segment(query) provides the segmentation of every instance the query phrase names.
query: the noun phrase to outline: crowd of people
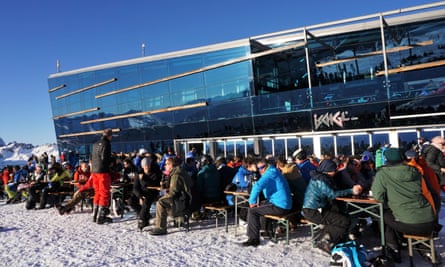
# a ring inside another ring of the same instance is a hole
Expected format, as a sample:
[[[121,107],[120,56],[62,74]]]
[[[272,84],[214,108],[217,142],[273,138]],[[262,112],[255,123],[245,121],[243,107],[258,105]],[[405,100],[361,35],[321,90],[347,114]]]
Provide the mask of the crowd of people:
[[[442,229],[438,219],[441,205],[440,192],[445,189],[445,139],[439,136],[426,143],[423,138],[417,146],[407,151],[386,145],[375,151],[370,149],[357,156],[341,156],[323,155],[319,160],[313,160],[304,149],[297,149],[290,158],[267,156],[263,158],[253,155],[228,159],[219,156],[215,159],[208,155],[199,155],[194,148],[183,158],[176,156],[171,148],[161,157],[142,149],[130,155],[118,156],[111,151],[112,131],[105,130],[101,139],[94,144],[90,162],[80,162],[75,168],[55,162],[49,162],[43,155],[38,160],[32,159],[29,164],[21,168],[17,166],[3,168],[3,187],[10,203],[20,202],[20,198],[26,198],[26,209],[45,208],[55,206],[61,215],[71,212],[82,199],[93,197],[93,221],[99,224],[111,223],[113,219],[109,217],[111,196],[110,185],[116,183],[125,187],[124,201],[135,211],[137,218],[137,229],[141,230],[150,225],[150,208],[156,202],[155,222],[149,234],[154,235],[167,235],[167,218],[172,215],[178,222],[189,218],[197,220],[207,217],[202,206],[209,203],[220,203],[234,207],[233,196],[224,192],[242,188],[248,190],[250,194],[247,205],[239,210],[240,217],[247,221],[247,239],[242,246],[259,246],[261,238],[272,237],[271,222],[264,219],[264,215],[285,215],[291,213],[298,214],[291,221],[294,226],[303,219],[324,226],[314,241],[317,247],[329,253],[336,244],[355,238],[359,235],[357,219],[350,216],[346,205],[335,199],[340,196],[351,195],[371,195],[378,201],[384,203],[385,238],[388,255],[396,262],[401,262],[400,250],[404,243],[403,234],[428,235],[437,233]],[[50,193],[65,190],[67,180],[75,193],[68,202],[48,198]]]

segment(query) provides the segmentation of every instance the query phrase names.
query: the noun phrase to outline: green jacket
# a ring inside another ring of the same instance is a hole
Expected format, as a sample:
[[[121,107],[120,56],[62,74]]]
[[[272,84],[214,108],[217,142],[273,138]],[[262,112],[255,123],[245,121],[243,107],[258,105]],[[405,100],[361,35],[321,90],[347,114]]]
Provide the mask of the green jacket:
[[[385,166],[378,170],[371,188],[372,193],[376,200],[385,203],[392,211],[395,218],[404,223],[410,224],[427,223],[435,220],[433,209],[429,203],[422,194],[421,180],[422,178],[420,173],[414,168],[401,163],[396,165],[389,166]]]
[[[186,212],[189,207],[191,203],[191,193],[190,189],[192,181],[190,177],[186,171],[182,168],[178,166],[173,168],[170,174],[170,182],[169,191],[166,197],[170,197],[172,200],[172,209],[171,214],[173,217],[182,216]]]
[[[53,176],[51,177],[50,182],[53,183],[58,182],[62,187],[64,183],[64,181],[69,181],[70,179],[70,174],[68,170],[64,170],[61,174],[57,173]]]

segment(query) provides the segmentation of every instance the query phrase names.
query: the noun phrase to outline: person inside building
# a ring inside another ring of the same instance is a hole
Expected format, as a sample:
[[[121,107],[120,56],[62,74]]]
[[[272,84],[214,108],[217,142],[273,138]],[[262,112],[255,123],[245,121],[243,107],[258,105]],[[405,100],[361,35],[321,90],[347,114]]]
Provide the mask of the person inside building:
[[[436,219],[434,210],[430,202],[423,196],[422,189],[422,176],[416,168],[405,163],[405,158],[402,152],[399,148],[392,147],[387,149],[384,154],[386,165],[382,167],[377,171],[375,179],[372,185],[372,192],[374,197],[377,201],[382,202],[389,208],[385,210],[384,214],[385,230],[385,239],[389,254],[396,263],[402,262],[400,251],[400,237],[399,233],[417,235],[431,235],[436,226]]]
[[[275,166],[269,165],[267,160],[263,159],[256,163],[253,161],[248,163],[248,167],[249,171],[254,172],[258,170],[261,175],[260,179],[252,186],[251,192],[249,198],[249,207],[247,221],[248,222],[247,231],[248,240],[242,243],[243,246],[258,246],[260,243],[260,239],[261,221],[266,214],[279,216],[289,213],[292,207],[292,200],[289,185],[286,179]],[[266,199],[258,203],[258,199],[261,191]],[[266,225],[266,231],[269,229]]]

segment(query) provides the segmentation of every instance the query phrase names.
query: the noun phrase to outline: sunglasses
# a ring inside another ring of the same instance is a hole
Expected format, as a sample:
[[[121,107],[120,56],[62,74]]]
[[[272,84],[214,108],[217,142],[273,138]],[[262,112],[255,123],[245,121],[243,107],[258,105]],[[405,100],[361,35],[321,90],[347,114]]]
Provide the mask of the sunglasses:
[[[262,166],[258,166],[256,167],[260,170],[262,170],[267,166],[263,165]]]

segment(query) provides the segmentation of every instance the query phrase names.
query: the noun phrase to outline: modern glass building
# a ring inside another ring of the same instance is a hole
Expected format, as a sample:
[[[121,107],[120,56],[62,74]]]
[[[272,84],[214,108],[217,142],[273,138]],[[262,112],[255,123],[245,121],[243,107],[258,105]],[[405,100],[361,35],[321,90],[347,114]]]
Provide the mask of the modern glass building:
[[[289,156],[295,149],[302,147],[316,154],[359,154],[369,147],[388,143],[401,147],[409,147],[420,136],[427,138],[444,134],[445,126],[445,2],[440,2],[288,30],[225,43],[122,61],[53,74],[49,76],[48,83],[57,140],[60,150],[73,150],[87,156],[91,146],[103,129],[112,128],[116,135],[112,143],[115,152],[129,152],[143,147],[154,152],[162,152],[170,145],[182,156],[194,145],[201,153],[228,156],[253,153],[263,155],[269,154]]]

